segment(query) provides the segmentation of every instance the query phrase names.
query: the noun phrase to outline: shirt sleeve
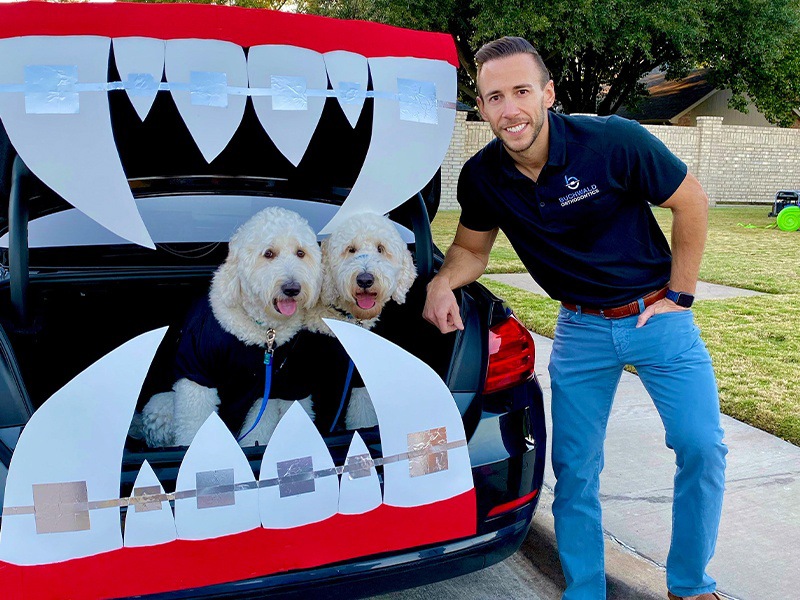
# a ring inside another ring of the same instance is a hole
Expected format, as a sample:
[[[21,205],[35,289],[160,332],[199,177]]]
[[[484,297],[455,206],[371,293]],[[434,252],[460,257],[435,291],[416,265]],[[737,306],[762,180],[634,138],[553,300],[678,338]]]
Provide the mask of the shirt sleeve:
[[[475,173],[474,157],[464,165],[460,173],[457,189],[457,200],[461,207],[460,223],[468,229],[475,231],[490,231],[496,228],[498,224],[485,198],[481,193],[481,187],[477,186],[474,179]]]
[[[659,205],[671,197],[684,180],[688,171],[687,166],[666,147],[664,143],[637,122],[613,116],[608,119],[606,139],[611,143],[609,168],[611,179],[633,196],[654,204]]]

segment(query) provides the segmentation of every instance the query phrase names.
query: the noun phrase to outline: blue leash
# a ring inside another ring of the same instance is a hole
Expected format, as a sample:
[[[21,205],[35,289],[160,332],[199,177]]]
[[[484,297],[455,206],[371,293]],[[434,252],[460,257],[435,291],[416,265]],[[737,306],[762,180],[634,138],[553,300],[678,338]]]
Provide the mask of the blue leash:
[[[259,411],[256,420],[247,432],[236,439],[238,443],[247,436],[250,432],[254,430],[264,413],[267,405],[271,386],[273,357],[275,333],[273,329],[270,329],[267,334],[267,347],[264,354],[265,376],[265,382],[264,393]]]
[[[354,364],[351,358],[349,361],[348,370],[344,387],[339,407],[329,432],[333,432],[338,422],[345,403],[350,385],[351,380],[354,369]]]

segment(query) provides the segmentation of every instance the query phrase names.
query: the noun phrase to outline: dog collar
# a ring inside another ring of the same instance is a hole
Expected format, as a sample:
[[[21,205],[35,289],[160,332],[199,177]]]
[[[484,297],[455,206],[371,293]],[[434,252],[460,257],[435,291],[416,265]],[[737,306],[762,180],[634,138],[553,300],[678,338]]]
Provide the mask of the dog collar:
[[[363,326],[363,320],[355,317],[355,316],[334,305],[332,305],[329,307],[343,316],[349,321],[354,321],[358,326]]]
[[[266,341],[268,350],[271,354],[276,336],[276,332],[274,328],[268,326],[267,332],[267,339]],[[267,327],[265,323],[255,318],[251,317],[254,323],[260,327]]]

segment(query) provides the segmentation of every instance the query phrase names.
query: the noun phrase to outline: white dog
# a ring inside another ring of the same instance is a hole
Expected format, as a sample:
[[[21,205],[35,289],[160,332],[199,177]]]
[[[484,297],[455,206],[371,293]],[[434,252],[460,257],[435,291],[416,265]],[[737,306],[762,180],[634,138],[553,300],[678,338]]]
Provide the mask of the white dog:
[[[322,321],[323,317],[352,322],[368,329],[375,326],[386,303],[393,300],[399,304],[405,303],[406,296],[416,277],[416,271],[411,254],[393,223],[386,217],[373,213],[358,213],[346,220],[322,243],[323,285],[318,304],[311,309],[307,316],[307,329],[332,334]],[[355,387],[350,396],[345,421],[348,430],[377,425],[377,416],[366,389],[362,387]]]
[[[253,402],[253,395],[262,396],[264,390],[253,382],[263,382],[265,348],[271,344],[276,350],[272,361],[274,393],[277,374],[289,358],[290,342],[301,330],[307,310],[317,303],[321,287],[321,253],[314,232],[299,214],[282,208],[272,207],[261,211],[240,227],[230,240],[228,256],[213,277],[208,301],[195,310],[183,330],[176,363],[179,378],[172,391],[154,396],[142,410],[141,426],[144,439],[150,447],[189,445],[200,427],[211,413],[216,411],[233,431],[247,432],[255,421],[261,401]],[[244,446],[266,442],[291,401],[272,397],[263,416],[254,430],[239,442]],[[303,393],[301,403],[312,416],[310,397]],[[285,385],[276,391],[287,389]]]

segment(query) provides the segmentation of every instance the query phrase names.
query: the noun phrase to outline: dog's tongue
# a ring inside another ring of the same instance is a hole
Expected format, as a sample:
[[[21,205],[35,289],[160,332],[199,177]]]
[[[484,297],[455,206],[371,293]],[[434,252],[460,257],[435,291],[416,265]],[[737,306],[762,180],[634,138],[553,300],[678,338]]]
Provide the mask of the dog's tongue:
[[[280,313],[286,316],[290,316],[295,313],[297,306],[295,299],[282,299],[277,302],[277,307]]]
[[[375,306],[376,302],[375,297],[369,294],[358,294],[356,300],[357,298],[357,303],[360,308],[367,310],[371,309]]]

